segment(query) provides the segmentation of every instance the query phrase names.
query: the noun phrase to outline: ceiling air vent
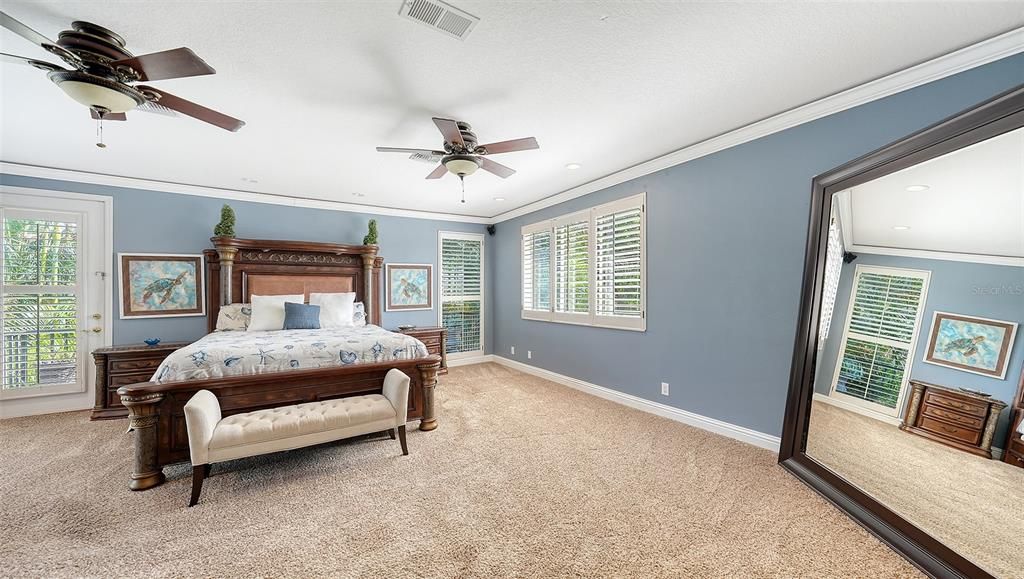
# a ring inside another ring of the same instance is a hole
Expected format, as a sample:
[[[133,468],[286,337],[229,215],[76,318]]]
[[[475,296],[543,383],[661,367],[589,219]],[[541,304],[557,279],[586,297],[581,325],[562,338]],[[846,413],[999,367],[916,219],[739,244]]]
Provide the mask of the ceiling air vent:
[[[399,14],[402,16],[459,39],[465,39],[479,21],[479,18],[439,0],[405,0],[402,4]]]
[[[437,155],[433,155],[422,153],[417,152],[410,155],[410,159],[426,163],[435,164],[440,162],[443,156]]]

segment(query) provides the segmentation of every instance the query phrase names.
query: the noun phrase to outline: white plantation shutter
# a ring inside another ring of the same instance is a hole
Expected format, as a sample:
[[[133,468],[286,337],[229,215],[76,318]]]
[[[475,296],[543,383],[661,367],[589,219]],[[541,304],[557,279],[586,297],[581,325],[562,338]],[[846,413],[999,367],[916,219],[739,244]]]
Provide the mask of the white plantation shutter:
[[[77,383],[79,364],[77,337],[79,302],[79,223],[60,216],[39,218],[10,211],[3,218],[3,239],[2,338],[3,342],[2,389],[9,392],[29,388],[38,389]]]
[[[523,310],[548,312],[551,306],[550,295],[551,233],[548,229],[524,234],[522,238],[523,244]]]
[[[645,301],[645,194],[640,194],[586,210],[522,228],[522,318],[639,330],[646,330]]]
[[[483,353],[483,237],[478,235],[442,232],[440,236],[440,282],[441,306],[440,310],[441,324],[448,330],[446,346],[447,354]]]
[[[819,328],[819,349],[823,349],[829,334],[843,263],[844,248],[837,220],[833,218],[830,224],[828,235],[821,310]]]
[[[909,368],[908,360],[912,357],[926,295],[929,272],[876,267],[858,266],[854,282],[854,287],[840,361],[833,388],[833,393],[858,399],[888,414],[897,415]]]
[[[589,314],[590,308],[590,233],[589,216],[577,217],[554,226],[555,245],[553,270],[555,283],[554,288],[555,297],[553,307],[555,313],[582,314]]]
[[[596,315],[603,316],[641,317],[643,313],[642,286],[642,205],[597,216],[595,222],[596,238],[595,293]]]

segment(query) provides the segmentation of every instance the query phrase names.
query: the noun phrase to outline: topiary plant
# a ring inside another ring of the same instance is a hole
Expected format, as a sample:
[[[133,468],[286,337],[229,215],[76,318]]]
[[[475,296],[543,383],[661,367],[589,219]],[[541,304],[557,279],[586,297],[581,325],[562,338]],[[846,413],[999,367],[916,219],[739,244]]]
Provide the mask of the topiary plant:
[[[375,219],[370,219],[368,225],[368,231],[367,235],[363,238],[363,245],[377,245],[378,241],[378,236],[377,223]]]
[[[224,204],[221,210],[221,217],[220,222],[214,227],[214,235],[218,237],[235,237],[235,224],[236,220],[234,211],[229,205]]]

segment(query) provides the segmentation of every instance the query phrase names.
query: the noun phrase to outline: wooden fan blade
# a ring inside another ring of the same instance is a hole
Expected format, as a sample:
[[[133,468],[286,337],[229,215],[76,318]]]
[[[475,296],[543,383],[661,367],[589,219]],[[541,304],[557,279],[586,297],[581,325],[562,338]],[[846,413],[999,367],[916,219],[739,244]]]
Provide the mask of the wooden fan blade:
[[[433,117],[434,122],[444,137],[445,141],[453,145],[458,145],[461,147],[466,147],[457,124],[455,120]]]
[[[446,153],[442,151],[423,149],[407,148],[383,147],[376,147],[377,152],[386,152],[407,153],[411,154],[420,153],[429,155],[444,156]]]
[[[523,138],[493,143],[482,145],[486,150],[486,154],[498,154],[525,150],[538,149],[539,145],[534,137]]]
[[[16,55],[4,53],[0,53],[0,60],[21,64],[26,64],[45,71],[55,71],[66,70],[61,67],[48,62],[33,59]]]
[[[481,163],[481,168],[502,178],[506,178],[514,174],[516,171],[502,164],[492,161],[485,157],[481,157],[482,165]]]
[[[9,30],[35,44],[41,46],[45,43],[48,44],[54,44],[51,40],[15,19],[4,12],[0,12],[0,26]]]
[[[126,66],[134,70],[139,76],[139,81],[151,81],[213,74],[217,72],[190,49],[185,47],[142,55],[126,59],[115,61],[110,64],[115,67]]]
[[[126,121],[127,119],[125,113],[107,113],[103,115],[102,120],[107,121]],[[90,109],[91,117],[96,120],[101,120],[101,118],[95,109]]]
[[[427,175],[426,179],[438,179],[444,176],[448,171],[445,165],[441,164],[436,168],[429,174]]]
[[[205,107],[155,88],[143,85],[134,87],[144,94],[153,94],[158,96],[157,104],[163,107],[197,119],[230,131],[235,132],[245,125],[245,122]]]

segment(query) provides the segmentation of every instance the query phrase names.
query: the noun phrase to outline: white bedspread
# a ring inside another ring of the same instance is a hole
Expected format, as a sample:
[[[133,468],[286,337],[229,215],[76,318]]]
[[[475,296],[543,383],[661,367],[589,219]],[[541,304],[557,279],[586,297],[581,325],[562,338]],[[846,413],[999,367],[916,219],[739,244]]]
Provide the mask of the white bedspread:
[[[387,331],[373,324],[341,329],[258,331],[225,331],[212,333],[168,356],[155,372],[152,381],[161,382],[202,379],[279,372],[297,369],[306,369],[411,359],[427,356],[428,352],[422,342],[410,336]]]

